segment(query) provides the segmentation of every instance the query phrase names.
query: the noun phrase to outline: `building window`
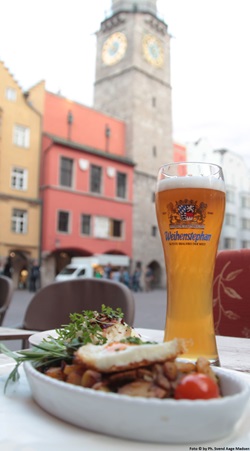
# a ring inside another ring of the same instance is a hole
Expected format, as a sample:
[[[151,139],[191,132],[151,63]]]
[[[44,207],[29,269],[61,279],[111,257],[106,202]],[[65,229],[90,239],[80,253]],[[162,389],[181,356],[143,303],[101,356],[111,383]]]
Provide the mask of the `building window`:
[[[15,102],[16,100],[16,90],[14,88],[8,87],[7,86],[5,93],[6,98],[10,101]]]
[[[111,237],[120,238],[122,237],[122,224],[123,224],[121,220],[111,219],[110,220],[110,235]]]
[[[17,209],[13,209],[12,216],[12,231],[16,233],[23,234],[27,233],[27,226],[28,214],[26,210]]]
[[[12,168],[11,179],[11,186],[13,189],[20,190],[26,190],[27,188],[27,171],[28,170],[15,167],[16,168]]]
[[[248,218],[242,218],[241,222],[242,224],[242,229],[246,230],[250,230],[250,219]]]
[[[225,238],[224,241],[224,248],[227,249],[235,249],[236,245],[236,240],[233,238]]]
[[[116,195],[117,197],[125,199],[126,198],[127,186],[127,176],[125,173],[117,172],[116,185]]]
[[[108,238],[109,236],[109,220],[107,217],[97,216],[94,219],[94,236],[97,238]]]
[[[153,156],[156,157],[157,155],[157,150],[156,146],[153,146]]]
[[[90,191],[93,193],[101,193],[102,175],[102,168],[98,166],[94,165],[91,165],[90,172]]]
[[[249,249],[250,247],[250,241],[248,240],[243,240],[242,243],[242,248],[245,249]]]
[[[225,217],[225,225],[234,226],[235,226],[236,220],[236,219],[235,215],[230,214],[226,214]]]
[[[64,157],[61,157],[60,162],[60,185],[66,187],[72,187],[73,179],[73,159],[68,158]]]
[[[235,192],[231,190],[227,190],[226,195],[226,199],[228,203],[235,203]]]
[[[250,197],[246,196],[242,196],[241,200],[241,204],[242,208],[250,209]]]
[[[59,211],[58,213],[58,217],[57,230],[60,232],[69,233],[69,212],[65,211]]]
[[[155,107],[156,107],[156,97],[153,97],[152,100],[152,106]]]
[[[98,216],[94,218],[94,236],[97,238],[102,238],[106,239],[113,238],[122,238],[123,234],[123,221],[115,219],[104,217]]]
[[[152,192],[152,203],[155,203],[155,192]]]
[[[81,233],[85,235],[90,235],[91,233],[91,217],[90,215],[82,214],[81,217]]]
[[[152,226],[151,231],[151,236],[156,237],[157,235],[157,226]]]
[[[14,128],[13,141],[16,146],[21,147],[28,148],[30,143],[30,129],[27,127],[20,125],[14,125]]]

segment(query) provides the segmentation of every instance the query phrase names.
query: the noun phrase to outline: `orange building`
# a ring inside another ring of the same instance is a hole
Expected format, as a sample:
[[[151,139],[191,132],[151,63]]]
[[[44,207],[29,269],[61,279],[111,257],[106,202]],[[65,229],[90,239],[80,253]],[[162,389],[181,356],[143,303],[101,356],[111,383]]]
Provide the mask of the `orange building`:
[[[125,156],[125,126],[124,122],[62,97],[45,91],[43,82],[30,89],[29,99],[39,110],[43,117],[43,131],[40,185],[43,208],[42,233],[43,281],[47,283],[54,279],[55,275],[69,262],[73,256],[88,256],[102,253],[127,255],[132,258],[132,233],[133,179],[134,165],[132,161]]]
[[[173,150],[174,150],[173,154],[174,158],[174,162],[183,162],[187,161],[187,159],[186,152],[187,154],[186,148],[185,146],[177,143],[173,143]]]
[[[39,179],[41,132],[41,116],[29,103],[21,88],[5,65],[0,60],[0,219],[0,264],[3,270],[6,262],[11,264],[11,275],[15,287],[23,287],[27,285],[27,275],[32,262],[40,258],[40,239],[41,205],[39,194]]]

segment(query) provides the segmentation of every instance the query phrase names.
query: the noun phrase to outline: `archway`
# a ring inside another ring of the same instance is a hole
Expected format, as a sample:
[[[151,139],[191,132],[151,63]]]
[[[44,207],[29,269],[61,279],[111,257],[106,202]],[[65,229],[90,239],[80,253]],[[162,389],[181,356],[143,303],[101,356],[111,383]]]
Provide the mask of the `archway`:
[[[70,263],[73,257],[88,257],[93,255],[92,253],[84,249],[74,248],[61,248],[53,251],[52,252],[53,257],[54,255],[55,263],[55,275],[57,275],[66,265]]]
[[[153,273],[152,286],[152,288],[160,288],[161,286],[162,270],[160,265],[156,260],[152,260],[147,266],[149,266],[151,269]]]
[[[12,249],[11,249],[9,253],[8,260],[10,261],[11,269],[11,276],[14,283],[14,287],[23,289],[24,288],[28,288],[28,278],[30,262],[30,252],[14,248]]]
[[[70,263],[73,257],[88,257],[93,255],[92,253],[84,249],[79,248],[65,247],[59,249],[57,248],[46,254],[43,254],[42,258],[41,273],[41,285],[45,286],[53,282],[54,282],[56,276],[66,265]]]

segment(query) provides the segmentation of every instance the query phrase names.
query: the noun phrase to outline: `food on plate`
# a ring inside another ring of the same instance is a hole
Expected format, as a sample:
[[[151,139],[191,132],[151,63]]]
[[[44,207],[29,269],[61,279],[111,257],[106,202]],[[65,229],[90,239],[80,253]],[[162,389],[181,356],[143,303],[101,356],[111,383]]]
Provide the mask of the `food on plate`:
[[[16,359],[16,366],[10,374],[6,384],[11,380],[15,381],[19,378],[18,367],[25,361],[31,361],[34,367],[39,371],[50,377],[69,383],[101,391],[117,393],[123,395],[161,398],[172,398],[181,399],[187,397],[194,399],[202,399],[220,396],[219,380],[213,371],[208,360],[201,357],[195,363],[178,361],[178,359],[186,350],[185,341],[177,338],[169,342],[159,343],[143,341],[133,328],[125,323],[120,309],[114,310],[103,305],[100,313],[96,311],[84,311],[70,315],[70,323],[57,330],[57,337],[50,336],[29,350],[24,350],[14,353],[8,350],[4,345],[0,345],[0,351]],[[209,389],[205,390],[206,385]]]
[[[119,342],[110,343],[103,346],[87,345],[80,348],[76,352],[72,364],[61,363],[60,367],[50,367],[42,370],[46,375],[59,380],[99,391],[112,392],[128,396],[152,398],[199,399],[208,399],[220,396],[219,380],[213,371],[208,360],[202,357],[198,358],[196,363],[179,361],[175,359],[186,350],[183,340],[175,339],[169,342],[161,343],[134,344],[132,339],[126,339]],[[183,389],[185,379],[192,376],[193,380],[197,379],[200,385],[203,378],[203,389],[197,389],[195,382],[189,389],[188,396]],[[206,392],[205,383],[211,389]]]
[[[175,399],[207,399],[216,398],[220,397],[220,393],[219,388],[217,381],[203,373],[192,373],[183,377],[180,382],[177,386],[175,392]]]
[[[100,312],[89,310],[85,310],[81,313],[71,313],[69,324],[60,326],[62,327],[56,330],[57,337],[48,336],[47,338],[42,340],[40,344],[33,347],[32,349],[15,352],[10,351],[4,344],[0,343],[0,351],[12,358],[16,361],[16,365],[6,381],[5,390],[10,381],[15,382],[19,379],[19,366],[26,361],[31,361],[38,368],[47,365],[59,363],[63,361],[68,363],[72,362],[75,351],[80,347],[89,343],[100,345],[125,338],[140,338],[132,327],[125,323],[123,319],[123,314],[120,308],[114,310],[110,307],[108,307],[103,304]]]
[[[156,343],[151,343],[135,344],[125,340],[118,342],[114,342],[99,346],[89,344],[78,349],[75,354],[75,362],[84,365],[89,368],[103,372],[115,372],[139,367],[148,365],[152,363],[163,362],[183,353],[185,349],[185,343],[181,340],[175,339],[170,342]]]
[[[102,305],[101,312],[86,310],[81,313],[75,313],[70,315],[70,323],[67,325],[63,325],[58,331],[57,329],[58,335],[57,341],[69,342],[76,341],[83,344],[91,343],[95,344],[102,344],[115,341],[119,341],[124,338],[138,336],[134,329],[125,322],[123,318],[123,314],[120,308],[113,310],[112,308]]]

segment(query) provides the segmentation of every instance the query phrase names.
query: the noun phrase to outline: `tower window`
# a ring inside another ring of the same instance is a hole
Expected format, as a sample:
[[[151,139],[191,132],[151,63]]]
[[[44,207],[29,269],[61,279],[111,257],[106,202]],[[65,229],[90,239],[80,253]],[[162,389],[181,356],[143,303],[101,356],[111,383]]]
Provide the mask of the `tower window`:
[[[152,226],[151,231],[151,236],[156,237],[157,235],[157,226]]]
[[[153,146],[153,156],[156,157],[157,155],[157,150],[156,146]]]
[[[155,107],[156,107],[156,97],[153,97],[152,100],[152,106]]]

